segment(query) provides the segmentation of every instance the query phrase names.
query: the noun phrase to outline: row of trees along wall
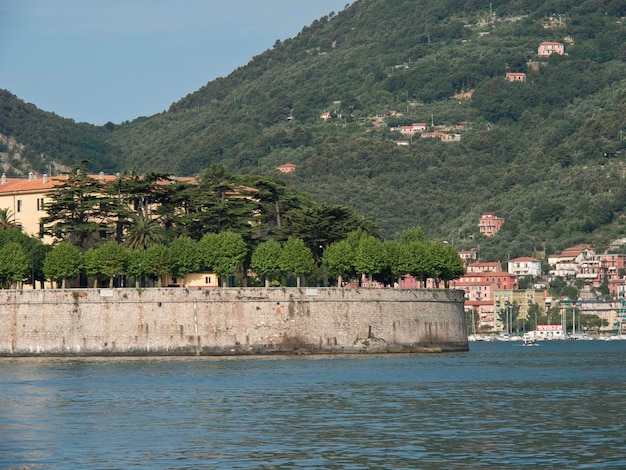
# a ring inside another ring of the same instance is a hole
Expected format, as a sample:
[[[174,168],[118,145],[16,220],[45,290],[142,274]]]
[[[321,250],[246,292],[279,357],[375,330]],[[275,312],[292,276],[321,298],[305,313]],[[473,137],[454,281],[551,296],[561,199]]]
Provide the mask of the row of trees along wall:
[[[301,285],[302,281],[312,285],[342,284],[347,279],[360,279],[363,275],[384,285],[398,284],[402,275],[409,274],[423,281],[430,277],[445,284],[463,274],[463,265],[456,251],[446,243],[429,241],[419,228],[407,230],[396,240],[381,242],[374,223],[356,214],[347,207],[319,205],[281,183],[258,177],[231,176],[220,167],[210,167],[193,183],[154,174],[144,176],[120,175],[110,180],[91,177],[79,168],[50,194],[42,224],[46,233],[54,237],[57,243],[53,246],[45,245],[38,239],[21,234],[8,220],[0,236],[0,279],[5,287],[16,286],[25,279],[34,284],[48,279],[65,288],[68,279],[75,286],[97,286],[101,281],[110,285],[159,286],[166,273],[182,278],[190,272],[206,271],[217,273],[224,287],[236,277],[242,285]]]

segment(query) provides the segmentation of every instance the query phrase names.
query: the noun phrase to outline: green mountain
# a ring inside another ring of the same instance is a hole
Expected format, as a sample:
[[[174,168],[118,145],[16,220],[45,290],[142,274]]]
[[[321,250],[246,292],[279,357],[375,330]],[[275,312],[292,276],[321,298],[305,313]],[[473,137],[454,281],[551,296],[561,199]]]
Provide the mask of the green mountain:
[[[548,253],[582,241],[605,247],[610,239],[623,236],[626,201],[626,6],[623,1],[530,0],[525,2],[430,0],[358,0],[343,10],[318,19],[293,38],[281,42],[225,77],[211,82],[173,104],[167,112],[116,125],[89,126],[40,111],[6,92],[0,94],[0,133],[24,144],[21,166],[44,172],[53,162],[68,165],[87,158],[96,171],[152,170],[190,176],[217,162],[235,172],[283,177],[289,185],[312,195],[319,202],[348,205],[378,222],[386,239],[407,228],[419,225],[429,237],[450,240],[459,248],[478,248],[485,259]],[[412,136],[408,146],[395,143],[409,138],[389,129],[421,122],[460,135],[460,142]],[[487,239],[477,233],[477,222],[482,212],[493,212],[507,221],[497,236]],[[544,40],[563,44],[566,53],[540,57],[537,48]],[[298,166],[294,174],[282,175],[275,168],[287,162]],[[506,72],[525,72],[525,82],[506,81]],[[4,143],[0,155],[14,153]]]

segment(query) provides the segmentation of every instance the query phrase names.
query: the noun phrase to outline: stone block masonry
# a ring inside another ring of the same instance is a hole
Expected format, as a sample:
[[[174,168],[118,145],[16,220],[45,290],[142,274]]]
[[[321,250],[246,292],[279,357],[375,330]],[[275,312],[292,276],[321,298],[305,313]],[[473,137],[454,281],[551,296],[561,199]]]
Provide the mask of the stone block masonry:
[[[263,288],[229,288],[207,289],[164,288],[160,289],[79,289],[22,291],[10,290],[0,291],[0,356],[73,355],[217,355],[461,351],[468,350],[462,291],[413,289]]]

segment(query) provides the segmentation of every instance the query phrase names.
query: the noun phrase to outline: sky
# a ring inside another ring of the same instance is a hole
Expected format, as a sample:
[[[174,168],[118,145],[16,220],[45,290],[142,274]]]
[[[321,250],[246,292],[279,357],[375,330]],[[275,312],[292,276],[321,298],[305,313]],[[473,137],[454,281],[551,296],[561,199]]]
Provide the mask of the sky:
[[[116,124],[165,111],[173,103],[218,77],[223,77],[273,46],[276,39],[284,40],[296,36],[303,28],[322,16],[343,10],[351,0],[0,0],[0,89],[8,90],[19,98],[42,109],[76,121],[101,125],[110,121]]]

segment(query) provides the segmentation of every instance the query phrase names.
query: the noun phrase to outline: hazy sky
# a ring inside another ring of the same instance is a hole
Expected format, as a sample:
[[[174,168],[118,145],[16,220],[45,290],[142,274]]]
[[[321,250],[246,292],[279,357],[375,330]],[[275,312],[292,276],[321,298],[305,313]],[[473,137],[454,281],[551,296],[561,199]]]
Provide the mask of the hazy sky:
[[[0,88],[7,89],[25,101],[61,116],[100,125],[110,121],[116,123],[165,111],[171,104],[217,77],[224,76],[272,46],[276,40],[294,37],[303,27],[332,11],[337,13],[353,0],[0,0]]]

